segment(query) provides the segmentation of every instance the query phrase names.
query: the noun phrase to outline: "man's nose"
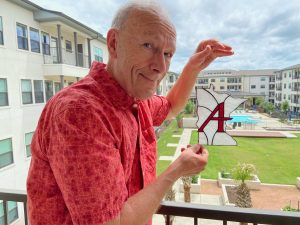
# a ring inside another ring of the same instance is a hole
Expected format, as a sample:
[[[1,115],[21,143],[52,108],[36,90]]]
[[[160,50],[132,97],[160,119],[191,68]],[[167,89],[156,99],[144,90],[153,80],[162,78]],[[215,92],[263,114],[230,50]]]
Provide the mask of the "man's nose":
[[[167,65],[166,64],[165,57],[164,53],[160,52],[155,52],[157,53],[153,55],[151,66],[151,70],[156,72],[157,73],[164,73],[166,70]]]

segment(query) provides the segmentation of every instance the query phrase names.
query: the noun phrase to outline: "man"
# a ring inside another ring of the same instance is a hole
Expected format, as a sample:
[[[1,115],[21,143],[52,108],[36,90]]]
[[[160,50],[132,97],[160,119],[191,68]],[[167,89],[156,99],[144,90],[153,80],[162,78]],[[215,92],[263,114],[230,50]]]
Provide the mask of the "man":
[[[147,224],[157,209],[165,193],[179,177],[197,174],[204,169],[208,158],[208,151],[199,145],[187,148],[159,177],[155,178],[156,144],[153,127],[161,124],[165,118],[173,118],[185,105],[195,82],[198,73],[217,57],[232,55],[231,48],[212,39],[201,43],[185,67],[178,81],[167,97],[154,96],[154,92],[168,70],[176,46],[176,33],[174,27],[158,6],[138,3],[130,3],[119,10],[107,35],[107,43],[109,54],[108,65],[94,63],[88,76],[75,84],[63,90],[49,101],[42,114],[32,142],[32,159],[27,183],[29,220],[31,225],[42,224],[57,224],[122,225]]]

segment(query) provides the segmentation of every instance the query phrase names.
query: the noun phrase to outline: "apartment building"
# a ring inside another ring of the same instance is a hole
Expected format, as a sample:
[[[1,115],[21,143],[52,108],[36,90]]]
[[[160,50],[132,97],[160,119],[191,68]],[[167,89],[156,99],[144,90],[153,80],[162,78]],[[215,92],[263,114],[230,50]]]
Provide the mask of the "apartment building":
[[[205,70],[201,72],[198,76],[197,81],[195,87],[199,87],[206,88],[210,87],[210,85],[214,85],[214,90],[220,92],[230,92],[233,96],[244,97],[263,97],[267,101],[274,103],[275,89],[275,78],[274,69],[270,69],[266,70]],[[194,90],[190,98],[195,100],[196,96],[196,92]]]
[[[277,71],[275,72],[276,80],[275,87],[276,85],[275,100],[275,106],[280,107],[281,103],[284,101],[288,101],[290,108],[292,112],[296,113],[300,112],[300,64],[297,64]]]
[[[108,53],[105,39],[100,33],[62,13],[45,9],[27,0],[0,0],[0,188],[7,188],[25,190],[27,173],[31,157],[30,145],[32,136],[37,124],[38,119],[45,104],[51,97],[61,89],[77,81],[86,75],[93,60],[108,62]],[[15,221],[24,214],[19,211],[15,202],[8,202],[9,222]],[[4,224],[2,202],[0,202],[0,224]]]
[[[161,82],[157,90],[157,94],[160,95],[166,96],[167,94],[171,89],[173,87],[179,76],[180,75],[174,72],[169,71],[165,76]]]

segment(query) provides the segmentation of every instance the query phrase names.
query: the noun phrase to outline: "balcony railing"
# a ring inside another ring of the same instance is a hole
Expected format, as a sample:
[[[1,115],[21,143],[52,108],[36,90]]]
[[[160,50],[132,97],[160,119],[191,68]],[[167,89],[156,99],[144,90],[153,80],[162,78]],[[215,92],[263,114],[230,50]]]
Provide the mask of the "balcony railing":
[[[256,209],[250,208],[251,209],[222,206],[216,206],[210,205],[185,203],[173,202],[162,202],[157,214],[167,215],[166,220],[166,225],[170,224],[170,215],[174,216],[187,217],[194,218],[194,225],[197,225],[199,219],[206,219],[223,221],[223,225],[227,225],[227,222],[231,221],[240,222],[251,223],[254,225],[261,224],[284,225],[293,225],[300,224],[300,213],[287,212],[267,210]]]
[[[167,202],[162,202],[160,207],[156,214],[166,215],[166,224],[169,225],[171,216],[176,216],[194,218],[194,225],[197,225],[199,219],[207,219],[223,221],[223,225],[227,225],[227,221],[231,221],[251,223],[254,225],[260,224],[283,225],[293,225],[300,224],[300,213],[294,212],[271,211],[271,210],[250,209],[231,207],[221,206],[217,206],[198,204],[171,202],[165,201]],[[28,225],[28,220],[26,212],[27,212],[26,207],[27,197],[25,191],[23,192],[12,190],[0,189],[0,200],[3,200],[4,204],[4,225],[8,225],[7,216],[7,201],[24,202],[24,212],[25,225]]]
[[[88,56],[81,53],[74,54],[76,53],[65,49],[62,49],[62,58],[61,63],[64,64],[81,67],[88,68],[89,68],[88,57]],[[60,63],[58,49],[53,47],[51,47],[50,50],[50,54],[44,54],[44,63],[47,64],[58,64]],[[77,61],[76,59],[77,57]]]

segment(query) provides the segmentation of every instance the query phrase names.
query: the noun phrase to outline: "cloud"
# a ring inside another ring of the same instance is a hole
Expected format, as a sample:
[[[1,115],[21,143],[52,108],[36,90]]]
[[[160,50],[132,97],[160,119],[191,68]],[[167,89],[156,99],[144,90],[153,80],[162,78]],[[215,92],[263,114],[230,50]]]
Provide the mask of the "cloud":
[[[234,56],[218,59],[208,67],[211,69],[263,69],[270,68],[279,69],[299,63],[300,41],[300,0],[290,0],[284,3],[280,0],[252,0],[254,1],[243,0],[160,0],[161,4],[165,7],[177,29],[177,50],[171,65],[171,70],[180,72],[190,56],[194,51],[201,40],[211,38],[216,38],[223,42],[232,46],[235,52]],[[89,26],[106,36],[106,33],[109,27],[113,16],[119,6],[127,1],[125,0],[112,0],[108,1],[100,0],[96,1],[88,0],[80,0],[76,1],[66,0],[31,0],[43,7],[54,10],[60,11]]]

